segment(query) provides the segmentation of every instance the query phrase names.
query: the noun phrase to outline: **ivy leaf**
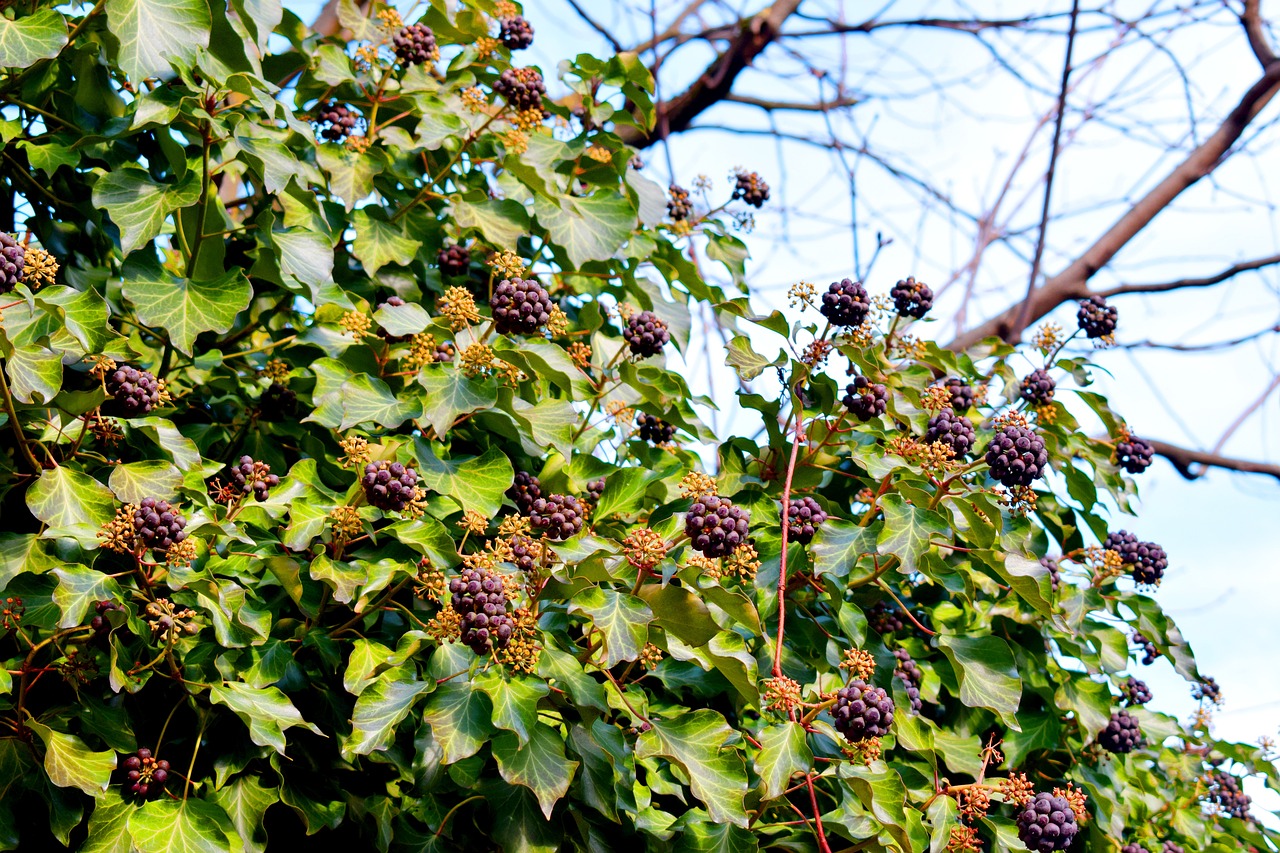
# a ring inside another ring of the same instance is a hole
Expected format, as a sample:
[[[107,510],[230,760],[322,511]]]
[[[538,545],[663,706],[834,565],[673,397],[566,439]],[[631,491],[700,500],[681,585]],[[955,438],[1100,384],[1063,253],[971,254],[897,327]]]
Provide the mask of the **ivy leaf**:
[[[542,724],[536,724],[527,743],[523,743],[515,734],[503,733],[494,738],[492,749],[500,774],[507,782],[527,787],[535,794],[545,818],[549,821],[556,802],[565,795],[579,762],[566,758],[564,741],[556,730]]]
[[[518,239],[529,232],[529,219],[524,207],[513,199],[491,200],[475,203],[454,199],[449,211],[458,228],[478,230],[487,241],[502,249],[514,250]]]
[[[95,752],[76,736],[56,731],[30,718],[25,726],[37,734],[45,745],[44,768],[50,782],[57,786],[75,788],[92,797],[99,797],[105,794],[110,783],[110,778],[117,765],[117,756],[114,750]]]
[[[147,802],[128,818],[128,827],[134,846],[139,853],[231,853],[232,839],[239,840],[228,814],[219,805],[199,799],[161,799]]]
[[[684,825],[672,853],[754,853],[759,850],[759,840],[756,834],[749,830],[732,824],[717,823],[710,820],[706,812],[700,809],[690,809],[682,814],[679,822]]]
[[[91,197],[94,206],[107,212],[120,231],[122,252],[127,255],[159,234],[166,218],[176,210],[193,205],[198,201],[200,193],[199,180],[193,172],[175,185],[156,183],[145,170],[132,167],[125,167],[103,175],[94,185]],[[141,4],[153,0],[118,0],[117,4],[131,2]]]
[[[879,536],[878,545],[880,554],[895,554],[900,558],[899,572],[907,574],[917,571],[919,558],[931,548],[930,540],[933,535],[946,536],[949,532],[949,527],[941,515],[933,511],[916,507],[897,494],[887,494],[881,500],[881,506],[884,512],[884,526]]]
[[[443,749],[443,764],[451,764],[475,754],[488,740],[493,731],[491,720],[492,705],[484,691],[475,690],[471,685],[447,682],[438,687],[431,696],[424,710],[423,720],[431,725],[434,737]]]
[[[115,600],[119,593],[119,586],[115,580],[102,572],[79,565],[70,565],[55,569],[50,573],[58,578],[58,584],[53,593],[53,601],[60,609],[62,614],[58,627],[71,628],[82,624],[91,605],[100,600]]]
[[[654,619],[652,610],[638,597],[606,588],[592,587],[572,597],[569,608],[569,613],[582,613],[590,617],[604,639],[604,668],[608,669],[623,661],[635,661],[648,640],[648,623]]]
[[[1091,680],[1086,675],[1074,675],[1059,686],[1055,694],[1054,700],[1057,707],[1070,710],[1075,714],[1087,743],[1092,741],[1096,736],[1109,722],[1112,711],[1113,697],[1105,684]]]
[[[122,503],[139,503],[147,497],[169,500],[173,499],[182,485],[183,480],[181,472],[171,463],[158,460],[139,461],[115,466],[108,479],[109,486]]]
[[[345,202],[347,211],[351,211],[357,202],[369,196],[374,189],[374,178],[384,169],[381,160],[370,152],[358,154],[343,146],[322,143],[316,150],[316,161],[329,177],[329,188],[332,194]],[[372,275],[373,270],[365,269]]]
[[[32,514],[49,528],[61,531],[76,538],[87,547],[97,547],[96,531],[115,516],[115,499],[108,488],[91,477],[68,466],[44,470],[36,482],[27,490],[26,503]]]
[[[435,492],[452,497],[465,511],[473,510],[487,517],[495,516],[502,504],[503,493],[513,484],[515,472],[507,455],[497,447],[491,447],[482,456],[441,460],[420,440],[416,442],[419,462],[418,472],[421,483]]]
[[[408,303],[398,306],[383,304],[374,313],[374,319],[389,335],[396,336],[414,335],[423,332],[431,322],[431,317],[421,305],[414,303]]]
[[[1022,683],[1017,671],[1013,655],[1007,643],[998,637],[961,637],[953,635],[941,635],[936,642],[954,666],[959,684],[959,699],[965,706],[987,708],[997,713],[1008,727],[1018,731],[1022,730],[1016,716],[1021,701]]]
[[[537,707],[539,700],[548,695],[551,690],[546,682],[529,677],[519,676],[504,678],[493,672],[475,679],[473,683],[490,697],[493,704],[492,722],[495,726],[514,733],[522,746],[529,742],[530,734],[537,725]]]
[[[148,258],[145,262],[125,264],[123,292],[136,308],[139,319],[144,323],[168,330],[173,346],[186,355],[192,355],[195,338],[205,331],[225,332],[230,329],[238,314],[249,306],[252,290],[243,270],[233,269],[214,279],[201,281],[179,278],[160,268],[154,259]]]
[[[19,19],[13,20],[0,16],[0,62],[5,68],[23,69],[43,59],[54,59],[68,42],[66,20],[62,14],[51,9],[44,9]]]
[[[276,251],[276,256],[281,274],[292,279],[309,291],[311,302],[317,306],[325,304],[325,296],[332,291],[334,256],[333,248],[327,237],[319,233],[300,228],[271,232],[270,239]]]
[[[381,208],[365,208],[355,211],[351,222],[357,233],[353,245],[354,254],[364,267],[366,273],[372,276],[385,265],[393,263],[403,266],[409,265],[422,245],[421,241],[406,236],[404,224],[390,222]]]
[[[270,746],[283,755],[285,751],[286,741],[283,730],[300,725],[323,737],[323,732],[316,726],[307,722],[285,694],[275,687],[255,688],[241,682],[229,682],[210,688],[210,701],[227,706],[248,725],[251,740],[260,746]]]
[[[112,329],[108,322],[108,310],[106,302],[96,290],[90,289],[80,291],[66,286],[54,286],[41,289],[36,297],[36,304],[60,316],[65,324],[67,330],[79,343],[84,354],[104,352],[111,342],[120,340],[121,336]]]
[[[808,549],[813,558],[815,575],[832,574],[835,578],[856,580],[860,577],[849,578],[850,574],[856,567],[860,556],[877,553],[877,538],[879,530],[878,526],[863,527],[844,519],[829,518],[818,530]]]
[[[713,821],[746,827],[748,822],[744,807],[744,799],[748,786],[745,764],[741,755],[730,743],[740,737],[726,722],[722,715],[712,710],[701,709],[679,715],[669,720],[652,720],[652,728],[640,736],[636,746],[636,758],[660,756],[677,763],[685,771],[694,795],[705,804]]]
[[[642,467],[627,467],[614,472],[606,478],[604,490],[592,518],[599,520],[616,515],[626,515],[634,512],[641,508],[647,486],[654,478],[654,472]]]
[[[348,757],[386,749],[394,738],[396,729],[423,695],[431,691],[433,683],[419,679],[413,666],[400,666],[385,672],[361,692],[356,702],[352,717],[352,733],[342,741],[342,753]]]
[[[877,771],[867,767],[856,767],[845,765],[847,774],[858,797],[869,812],[895,840],[903,851],[917,850],[922,848],[912,844],[908,831],[907,813],[905,808],[906,798],[906,789],[898,773],[889,768]]]
[[[799,723],[787,721],[767,728],[760,735],[761,750],[755,761],[756,771],[761,778],[761,798],[763,803],[781,796],[790,787],[789,781],[794,774],[806,772],[813,766],[813,758],[804,729]]]
[[[342,405],[343,417],[339,430],[346,430],[360,423],[376,423],[391,430],[406,421],[422,415],[422,404],[415,394],[410,393],[397,396],[384,381],[365,374],[361,374],[345,382],[342,387]]]
[[[268,788],[262,785],[257,776],[242,776],[212,793],[210,799],[227,813],[247,853],[266,853],[267,839],[263,819],[267,808],[280,800],[278,788]]]
[[[575,266],[580,266],[591,260],[606,260],[614,256],[618,248],[630,235],[637,222],[636,211],[625,197],[611,192],[600,191],[590,196],[582,198],[563,197],[552,201],[539,193],[534,200],[535,214],[540,224],[548,230],[552,241],[562,246]]]
[[[6,360],[5,368],[11,383],[11,389],[14,397],[21,402],[29,404],[46,404],[58,394],[63,380],[63,358],[61,353],[42,345],[14,346]]]
[[[132,846],[127,824],[129,817],[139,808],[121,798],[110,801],[99,801],[95,806],[90,816],[86,841],[78,853],[132,853]]]
[[[538,448],[552,447],[567,459],[571,456],[573,434],[582,416],[567,399],[546,398],[532,405],[506,392],[504,402],[510,401],[510,405],[504,407],[520,425],[528,430],[527,434]]]
[[[647,603],[655,615],[655,621],[663,630],[675,635],[691,646],[704,646],[720,631],[705,603],[686,588],[672,584],[664,585],[654,583],[641,586],[637,593]]]
[[[495,779],[482,787],[481,791],[493,814],[500,815],[501,819],[495,822],[493,837],[499,849],[513,853],[555,853],[564,849],[565,835],[562,829],[546,820],[534,795],[522,785],[510,785]]]
[[[1020,766],[1027,755],[1036,750],[1057,748],[1060,738],[1061,725],[1056,713],[1023,713],[1018,716],[1023,730],[1006,732],[1002,749],[1009,767]]]
[[[767,367],[780,365],[785,363],[785,353],[780,352],[773,360],[769,360],[755,351],[748,337],[741,335],[737,335],[729,341],[726,353],[726,362],[728,366],[732,367],[742,380],[748,381],[758,377]]]
[[[1017,594],[1044,616],[1051,617],[1053,610],[1052,605],[1044,595],[1048,590],[1048,570],[1037,561],[1015,553],[1007,553],[1002,561],[998,558],[988,561]],[[1127,658],[1127,643],[1125,654]]]
[[[497,384],[493,379],[481,380],[469,378],[460,371],[448,366],[431,365],[418,372],[417,382],[425,389],[423,414],[437,436],[446,435],[458,417],[475,411],[492,407],[497,401]]]

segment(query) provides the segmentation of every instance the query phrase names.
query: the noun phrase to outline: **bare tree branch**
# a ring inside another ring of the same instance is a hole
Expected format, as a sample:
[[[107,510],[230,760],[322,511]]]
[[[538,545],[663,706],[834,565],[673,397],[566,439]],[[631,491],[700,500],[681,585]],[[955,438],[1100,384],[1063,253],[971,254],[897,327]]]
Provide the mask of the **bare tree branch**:
[[[1264,68],[1276,61],[1277,57],[1269,43],[1265,33],[1260,11],[1260,0],[1245,0],[1243,10],[1240,16],[1241,23],[1244,27],[1252,50]]]
[[[1256,473],[1269,475],[1280,481],[1280,465],[1276,465],[1224,456],[1214,453],[1184,448],[1156,440],[1150,440],[1156,453],[1169,460],[1176,470],[1187,480],[1196,480],[1204,476],[1208,467],[1213,467],[1246,473]]]
[[[597,22],[582,8],[577,0],[568,0],[569,4],[583,21],[608,41],[615,51],[621,52],[625,51],[623,45],[611,34],[607,28]]]
[[[792,111],[825,112],[829,110],[854,106],[862,102],[862,99],[851,96],[824,103],[812,103],[768,100],[745,95],[731,94],[724,98],[725,101],[758,107],[768,111]]]
[[[1202,352],[1215,351],[1232,348],[1268,335],[1280,333],[1280,323],[1246,335],[1224,341],[1202,344],[1160,343],[1149,340],[1116,345],[1122,349],[1160,349],[1178,352]]]
[[[1280,264],[1280,253],[1263,258],[1237,263],[1216,274],[1207,277],[1182,279],[1170,282],[1121,284],[1110,288],[1094,291],[1098,295],[1108,298],[1116,295],[1134,293],[1157,293],[1186,288],[1194,288],[1212,286],[1228,280],[1242,273]]]

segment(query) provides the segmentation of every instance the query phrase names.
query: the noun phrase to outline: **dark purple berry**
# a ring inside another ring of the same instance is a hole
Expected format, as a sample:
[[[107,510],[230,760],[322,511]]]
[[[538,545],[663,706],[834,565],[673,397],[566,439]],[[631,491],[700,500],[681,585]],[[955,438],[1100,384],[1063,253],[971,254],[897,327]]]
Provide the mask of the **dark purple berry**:
[[[812,497],[805,496],[798,498],[793,498],[789,504],[788,515],[789,523],[788,528],[789,538],[793,541],[803,544],[810,542],[817,530],[827,519],[828,515]]]
[[[768,184],[755,172],[740,171],[735,174],[735,185],[732,195],[732,200],[742,200],[747,204],[758,209],[769,199],[770,193]]]
[[[437,265],[442,275],[455,277],[465,275],[470,271],[470,251],[466,246],[455,244],[450,244],[441,249],[437,256]]]
[[[685,189],[672,183],[669,188],[670,199],[667,205],[668,214],[673,221],[679,222],[687,220],[693,211],[693,207],[689,192]]]
[[[985,459],[990,468],[990,476],[1007,487],[1024,487],[1043,476],[1048,464],[1048,457],[1043,441],[1031,428],[1011,424],[998,431],[988,445],[985,454]]]
[[[23,280],[25,272],[26,251],[24,246],[16,240],[14,236],[0,231],[0,294],[9,293]]]
[[[1019,809],[1016,819],[1019,838],[1029,850],[1035,853],[1049,853],[1070,847],[1079,830],[1075,813],[1066,799],[1045,792],[1041,792]]]
[[[964,414],[974,405],[975,397],[974,390],[964,380],[957,378],[948,378],[943,384],[951,396],[950,403],[953,410],[959,414]]]
[[[579,533],[583,526],[582,508],[577,498],[571,495],[552,494],[545,498],[540,497],[533,502],[528,513],[532,528],[542,533],[552,540],[565,540]]]
[[[951,447],[957,460],[967,456],[975,443],[975,431],[969,420],[957,415],[950,409],[944,409],[929,419],[924,439],[925,443],[941,443]]]
[[[1117,309],[1113,306],[1107,304],[1104,298],[1098,295],[1094,295],[1080,302],[1077,316],[1079,328],[1084,331],[1089,339],[1103,338],[1113,334],[1117,326]]]
[[[135,509],[133,520],[136,536],[146,547],[162,553],[166,551],[174,544],[184,541],[186,534],[184,530],[186,520],[176,508],[172,507],[168,501],[145,497]]]
[[[711,558],[727,556],[747,541],[750,517],[747,511],[734,505],[729,499],[710,494],[694,502],[686,514],[686,531],[692,548]]]
[[[518,279],[504,280],[496,286],[490,302],[495,328],[501,334],[533,334],[544,328],[550,319],[553,306],[549,293],[538,281]]]
[[[890,296],[899,315],[918,319],[923,318],[932,307],[934,296],[933,291],[927,285],[916,281],[913,276],[899,281],[891,288]]]
[[[155,376],[148,371],[125,365],[118,368],[105,376],[105,390],[114,399],[103,408],[107,413],[118,417],[129,418],[148,414],[160,404],[160,385]]]
[[[545,83],[539,71],[531,67],[509,69],[503,71],[493,87],[495,92],[502,96],[514,109],[520,112],[541,107],[543,97],[546,93]]]
[[[870,298],[864,286],[847,278],[831,284],[827,292],[822,295],[820,311],[833,325],[844,327],[855,327],[861,325],[871,308]]]
[[[1144,705],[1152,700],[1152,694],[1145,682],[1131,677],[1126,680],[1122,687],[1122,690],[1126,704],[1130,706]]]
[[[320,135],[325,139],[332,142],[341,142],[353,133],[358,123],[358,116],[346,105],[331,100],[326,103],[320,105],[316,114],[316,122],[320,127]]]
[[[1056,383],[1047,371],[1042,368],[1038,368],[1021,380],[1020,393],[1020,398],[1035,406],[1045,406],[1052,402],[1055,393]]]
[[[894,708],[893,702],[884,689],[870,685],[858,678],[836,692],[836,703],[832,710],[835,728],[851,743],[887,735],[893,720]]]
[[[513,484],[506,492],[506,496],[513,501],[522,515],[527,515],[535,501],[541,497],[540,483],[537,477],[527,472],[520,471],[515,474]]]
[[[1116,460],[1118,465],[1129,473],[1135,475],[1143,472],[1152,464],[1155,453],[1153,445],[1149,442],[1132,434],[1116,442]]]
[[[402,511],[415,497],[418,479],[416,470],[401,463],[381,461],[367,463],[361,482],[368,503],[384,511]]]
[[[462,640],[477,656],[507,647],[514,628],[514,623],[507,612],[508,603],[503,582],[501,576],[487,569],[466,568],[460,576],[450,581],[451,604],[462,620]]]
[[[1144,740],[1138,721],[1125,710],[1121,709],[1114,712],[1106,727],[1098,734],[1097,741],[1104,749],[1114,754],[1123,754],[1131,752],[1143,744]]]
[[[650,311],[641,311],[632,316],[623,332],[623,336],[629,345],[633,355],[642,358],[658,355],[670,340],[667,324]]]
[[[642,440],[658,446],[671,443],[675,436],[676,428],[657,417],[640,411],[636,417],[637,435]]]
[[[408,67],[436,60],[440,56],[435,36],[430,28],[420,22],[404,26],[393,38],[392,44],[395,55],[403,66]]]
[[[506,47],[511,50],[516,50],[528,48],[532,44],[534,32],[530,23],[522,15],[501,19],[499,38]]]
[[[857,376],[851,384],[847,384],[842,402],[849,411],[861,421],[865,422],[884,414],[887,409],[888,393],[886,386],[879,384],[873,384],[866,376]]]

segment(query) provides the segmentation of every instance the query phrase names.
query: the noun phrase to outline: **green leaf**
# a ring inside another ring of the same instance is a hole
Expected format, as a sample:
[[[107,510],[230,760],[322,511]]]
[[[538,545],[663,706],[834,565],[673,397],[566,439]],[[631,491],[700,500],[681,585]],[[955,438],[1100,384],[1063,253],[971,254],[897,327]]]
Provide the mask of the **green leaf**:
[[[451,366],[431,365],[419,372],[417,381],[425,389],[424,402],[424,416],[437,436],[445,436],[458,417],[475,411],[492,407],[497,401],[497,385],[492,379],[484,380],[472,379]]]
[[[555,803],[565,795],[579,762],[566,759],[564,741],[557,731],[545,725],[536,724],[527,743],[523,743],[516,735],[507,733],[498,735],[493,742],[493,753],[501,775],[507,782],[527,787],[535,794],[545,817],[550,820]]]
[[[94,206],[105,211],[120,230],[122,251],[127,255],[159,234],[165,220],[175,210],[193,205],[198,201],[200,193],[199,180],[193,172],[176,184],[171,185],[154,182],[146,171],[132,167],[125,167],[105,174],[93,185],[92,198]],[[148,3],[156,0],[117,0],[117,3]]]
[[[785,722],[765,728],[759,737],[761,749],[755,761],[756,771],[761,779],[761,800],[768,801],[781,796],[790,786],[789,781],[794,774],[808,772],[813,765],[813,756],[808,744],[804,728],[797,722]]]
[[[7,68],[23,69],[43,59],[51,59],[57,56],[68,41],[66,20],[62,14],[51,9],[43,9],[25,17],[13,20],[0,16],[0,65]]]
[[[109,485],[118,500],[124,503],[139,503],[147,497],[168,500],[174,499],[183,483],[182,473],[171,463],[158,460],[149,460],[138,462],[126,463],[113,468],[108,480]]]
[[[677,763],[686,772],[693,793],[707,808],[712,820],[718,823],[729,823],[745,827],[748,822],[744,806],[744,799],[748,786],[745,764],[739,751],[729,744],[740,737],[725,721],[724,717],[712,710],[701,709],[666,720],[652,719],[652,729],[641,734],[636,747],[636,758],[660,756]]]
[[[416,303],[408,303],[398,306],[383,303],[374,313],[374,319],[389,335],[396,336],[414,335],[422,332],[432,323],[432,318],[422,306]]]
[[[249,306],[252,290],[243,270],[233,269],[212,280],[196,281],[176,277],[158,267],[151,258],[145,263],[126,264],[123,290],[126,297],[133,303],[142,322],[168,330],[173,346],[186,355],[192,355],[196,337],[206,331],[225,332],[231,328],[238,314]]]
[[[708,643],[720,630],[705,603],[686,588],[672,584],[663,585],[654,583],[642,585],[637,593],[649,606],[655,616],[655,623],[691,646],[702,646]]]
[[[63,568],[54,569],[51,574],[58,578],[58,584],[53,593],[53,601],[60,609],[62,614],[58,627],[71,628],[82,624],[91,606],[99,600],[116,600],[120,588],[115,580],[102,572],[78,565],[69,565]]]
[[[860,576],[850,577],[861,556],[877,553],[877,526],[863,527],[844,519],[829,518],[817,531],[808,549],[813,559],[815,576],[830,574],[839,579],[858,580]]]
[[[550,687],[543,680],[522,676],[502,677],[496,673],[492,672],[475,679],[473,683],[490,697],[493,704],[492,720],[494,725],[514,733],[522,746],[527,742],[538,721],[537,714],[538,702],[550,693]]]
[[[395,737],[396,729],[423,695],[432,690],[432,683],[418,678],[414,666],[406,665],[386,671],[361,692],[352,715],[352,732],[342,743],[343,754],[348,757],[386,749]]]
[[[569,613],[582,613],[590,617],[603,637],[603,665],[607,670],[622,661],[635,661],[648,640],[648,623],[653,620],[653,612],[644,601],[632,595],[605,588],[592,587],[572,597],[569,608]]]
[[[785,364],[786,360],[785,353],[780,352],[772,361],[754,351],[750,339],[742,335],[737,335],[729,341],[726,353],[726,364],[733,368],[741,379],[748,381],[758,377],[767,367]]]
[[[673,853],[754,853],[759,850],[759,840],[756,834],[749,830],[732,824],[712,822],[702,809],[692,809],[683,813],[680,820],[684,827],[678,838]]]
[[[422,406],[416,394],[408,393],[397,396],[384,381],[364,374],[345,381],[342,387],[342,407],[343,417],[339,429],[346,430],[361,423],[374,423],[393,430],[405,421],[422,416]]]
[[[91,750],[79,737],[54,730],[30,718],[25,725],[40,738],[45,747],[44,768],[50,782],[57,786],[75,788],[92,797],[100,797],[107,792],[112,772],[116,769],[117,755],[113,750],[98,752]]]
[[[391,223],[380,208],[365,208],[355,211],[351,222],[357,233],[352,248],[356,257],[362,264],[367,274],[373,275],[384,266],[390,263],[407,266],[412,262],[421,245],[421,241],[406,236],[404,223]]]
[[[219,806],[203,800],[160,799],[146,803],[129,817],[128,826],[133,843],[139,853],[229,853],[233,850],[232,839],[239,840],[228,814]]]
[[[654,479],[654,473],[646,468],[636,467],[629,467],[614,472],[606,478],[604,490],[592,518],[600,520],[616,515],[627,515],[641,509],[648,483]]]
[[[916,507],[897,494],[887,494],[881,500],[881,506],[884,512],[884,526],[877,541],[880,554],[896,554],[900,561],[899,571],[905,574],[917,571],[919,558],[931,548],[930,540],[932,536],[947,537],[950,528],[941,515],[933,511]]]
[[[228,682],[210,688],[210,701],[227,706],[248,725],[251,740],[260,746],[270,746],[283,755],[285,751],[286,741],[283,730],[296,726],[302,726],[319,735],[324,734],[316,725],[307,722],[285,694],[275,687],[255,688],[241,682]]]
[[[855,791],[865,807],[898,844],[903,851],[914,851],[922,848],[912,844],[908,831],[908,813],[905,807],[906,799],[906,790],[901,778],[894,770],[886,768],[878,771],[868,767],[846,765],[848,777]]]
[[[456,225],[460,228],[478,230],[485,239],[500,249],[514,250],[518,239],[529,232],[529,219],[524,207],[513,199],[491,200],[475,203],[454,199],[449,210]]]
[[[265,853],[267,846],[267,838],[263,820],[266,810],[280,800],[278,788],[266,788],[256,776],[241,776],[211,795],[211,800],[227,813],[247,853]]]
[[[105,0],[108,25],[119,41],[119,64],[135,86],[148,77],[160,75],[171,70],[170,58],[174,57],[192,61],[200,49],[208,47],[212,22],[207,0]]]
[[[127,825],[129,817],[137,810],[137,806],[122,799],[99,801],[90,816],[86,841],[78,853],[132,853],[133,848]]]
[[[52,529],[73,531],[77,539],[91,547],[97,544],[96,532],[99,528],[114,517],[115,511],[114,497],[109,489],[89,476],[65,465],[56,468],[44,470],[37,481],[28,488],[26,498],[27,506],[35,517]]]
[[[1021,766],[1024,758],[1032,752],[1043,749],[1054,750],[1059,744],[1061,727],[1058,717],[1052,713],[1021,713],[1018,718],[1023,730],[1007,732],[1001,748],[1010,767]]]
[[[324,295],[331,291],[333,283],[334,254],[332,245],[325,235],[304,229],[291,229],[271,232],[270,239],[276,251],[280,270],[282,274],[308,289],[311,301],[318,307],[325,303]]]
[[[429,447],[418,440],[417,444],[419,465],[418,470],[420,481],[429,489],[452,498],[466,511],[473,510],[487,517],[495,517],[501,505],[504,492],[513,484],[515,472],[507,455],[497,447],[492,447],[479,457],[444,460],[437,458]]]
[[[473,689],[471,685],[446,682],[432,693],[423,713],[423,720],[431,725],[434,737],[443,750],[443,763],[451,764],[475,754],[488,740],[493,731],[491,720],[492,705],[484,692]]]
[[[1038,560],[1033,560],[1016,553],[1007,553],[1002,562],[999,559],[988,561],[1017,594],[1044,616],[1051,617],[1053,610],[1052,604],[1045,597],[1049,590],[1048,571]],[[1124,656],[1127,657],[1127,643]]]
[[[1022,685],[1011,650],[1005,641],[997,637],[962,637],[951,635],[941,635],[936,642],[954,666],[959,684],[959,699],[967,707],[981,707],[995,711],[1011,729],[1020,730],[1016,714],[1021,701]]]
[[[563,247],[572,263],[578,267],[591,260],[606,260],[613,257],[630,235],[637,222],[636,211],[625,197],[603,190],[584,198],[563,197],[553,201],[540,194],[535,197],[534,207],[539,223],[548,230],[552,241]]]
[[[332,194],[345,202],[347,211],[351,211],[359,201],[369,196],[373,190],[375,177],[382,171],[381,159],[368,153],[357,153],[345,146],[330,144],[320,144],[316,150],[316,162],[329,175],[329,189]],[[374,271],[365,268],[370,273]]]
[[[61,388],[63,379],[63,357],[61,353],[42,345],[15,346],[5,362],[5,368],[10,380],[13,396],[22,403],[46,404],[56,396]]]

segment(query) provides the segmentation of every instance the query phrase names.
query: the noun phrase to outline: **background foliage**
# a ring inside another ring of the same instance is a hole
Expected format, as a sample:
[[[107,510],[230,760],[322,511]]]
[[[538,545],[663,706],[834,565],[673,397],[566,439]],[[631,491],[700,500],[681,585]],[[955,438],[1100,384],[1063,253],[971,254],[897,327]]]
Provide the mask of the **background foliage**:
[[[757,316],[743,294],[748,253],[732,224],[747,208],[721,198],[703,218],[672,220],[663,190],[639,172],[619,129],[652,127],[651,78],[633,55],[579,56],[554,70],[583,100],[577,111],[544,100],[547,116],[519,114],[492,92],[513,57],[493,36],[510,10],[493,3],[430,4],[422,19],[439,42],[440,61],[406,68],[390,50],[396,21],[341,5],[348,40],[315,36],[292,13],[266,1],[105,0],[87,9],[18,2],[0,13],[2,225],[61,264],[52,282],[32,273],[3,300],[5,461],[0,566],[4,599],[0,835],[6,849],[258,850],[315,835],[385,849],[448,849],[485,842],[502,849],[957,849],[970,827],[992,849],[1019,849],[1007,779],[1088,793],[1081,848],[1172,842],[1194,850],[1275,849],[1275,833],[1206,803],[1210,770],[1276,777],[1265,748],[1215,741],[1205,726],[1134,708],[1147,745],[1127,755],[1108,755],[1095,744],[1136,661],[1129,638],[1137,630],[1203,693],[1210,684],[1150,589],[1136,589],[1106,562],[1104,497],[1127,509],[1135,488],[1112,458],[1124,422],[1089,385],[1088,346],[1044,340],[1020,351],[991,339],[959,354],[920,339],[883,304],[861,328],[833,329],[812,310]],[[702,303],[735,329],[725,356],[744,381],[772,369],[786,379],[783,399],[738,394],[764,423],[757,437],[718,437],[701,425],[685,380],[660,357],[631,359],[621,332],[630,311],[651,310],[669,326],[675,351],[687,347]],[[987,392],[967,416],[982,448],[1015,409],[1033,421],[1055,469],[1034,495],[998,492],[982,460],[939,460],[922,441],[945,375]],[[499,654],[479,656],[453,638],[442,588],[466,564],[505,576],[517,639]],[[683,532],[709,449],[715,492],[750,512],[752,549],[714,562],[696,557]],[[849,681],[850,651],[897,705],[890,735],[849,744],[832,725],[830,694]],[[548,288],[562,315],[537,336],[497,335],[487,305],[496,283],[528,267]],[[578,495],[590,509],[586,530],[561,542],[521,529],[510,487],[518,470],[538,476],[544,494]],[[186,517],[184,546],[160,554],[122,540],[116,513],[147,498],[172,501]],[[1018,401],[1018,379],[1047,366],[1109,425],[1109,437],[1085,436],[1060,402],[1027,411]],[[416,470],[422,498],[400,513],[369,506],[358,480],[365,461],[397,461]],[[124,418],[103,389],[108,360],[151,370],[165,385],[158,409]],[[889,391],[886,415],[857,423],[841,404],[846,367]],[[265,500],[229,499],[227,465],[247,454],[280,477]],[[170,765],[169,781],[143,798],[127,790],[124,760],[142,747]],[[801,495],[831,514],[807,545],[781,519]],[[356,111],[358,130],[344,141],[326,140],[318,118],[330,100]],[[634,434],[636,412],[675,426],[675,441],[658,447]],[[921,711],[914,714],[895,650],[919,664]],[[440,250],[468,246],[468,272],[442,276]],[[734,283],[727,292],[702,273],[714,264]],[[976,809],[969,794],[990,789],[993,804]],[[1039,560],[1066,555],[1056,579]]]

